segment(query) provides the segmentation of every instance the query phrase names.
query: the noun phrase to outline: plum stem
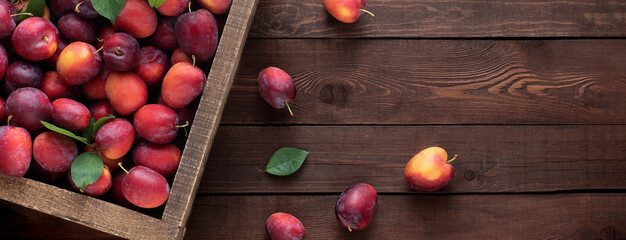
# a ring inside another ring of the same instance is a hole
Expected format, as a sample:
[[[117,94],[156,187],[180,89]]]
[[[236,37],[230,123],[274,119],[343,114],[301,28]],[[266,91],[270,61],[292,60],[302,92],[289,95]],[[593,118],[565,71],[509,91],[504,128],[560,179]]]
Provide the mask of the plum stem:
[[[13,116],[11,115],[9,115],[7,119],[7,126],[10,126],[10,121],[12,120]]]
[[[453,161],[457,158],[458,154],[455,154],[453,158],[447,161],[446,163],[449,163]]]
[[[49,40],[47,36],[43,36],[42,39],[43,40],[47,43],[50,42],[47,40]]]
[[[191,12],[192,12],[191,9],[191,3],[192,5],[191,0],[188,4],[188,11]]]
[[[18,13],[10,15],[10,17],[19,16],[25,15],[29,16],[33,16],[33,14],[31,13]]]
[[[350,233],[351,231],[352,233],[352,230],[350,226],[348,225],[347,227]]]
[[[295,116],[294,115],[287,101],[285,101],[287,107],[289,111],[291,116]]]
[[[192,66],[194,66],[194,68],[196,63],[196,59],[195,55],[190,56],[192,57]]]
[[[96,54],[97,53],[103,49],[103,47],[101,47],[94,52],[91,54]]]
[[[117,47],[115,51],[116,55],[121,56],[122,55],[121,48],[122,47]]]
[[[376,17],[375,16],[373,13],[367,10],[363,9],[359,9],[359,10],[368,14],[371,15],[372,18]]]
[[[84,1],[79,2],[77,5],[76,5],[74,10],[75,10],[76,13],[80,13],[79,6],[82,4],[84,4]]]
[[[129,172],[122,166],[122,162],[118,162],[118,164],[123,171],[128,174]]]
[[[174,127],[179,128],[184,128],[188,126],[189,126],[189,122],[187,121],[186,120],[185,124],[181,125],[177,125]]]

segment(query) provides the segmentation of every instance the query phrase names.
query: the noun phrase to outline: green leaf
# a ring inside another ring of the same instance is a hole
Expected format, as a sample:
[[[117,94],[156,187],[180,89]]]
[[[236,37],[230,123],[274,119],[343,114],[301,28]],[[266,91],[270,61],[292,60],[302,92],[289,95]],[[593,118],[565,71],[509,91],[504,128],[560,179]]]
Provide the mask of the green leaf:
[[[45,9],[45,0],[30,0],[27,6],[26,7],[22,7],[22,9],[21,13],[30,13],[37,17],[43,17]],[[20,21],[22,21],[32,16],[24,15],[20,15],[19,20]]]
[[[93,127],[92,134],[93,134],[92,137],[95,137],[96,134],[99,129],[107,120],[115,118],[115,116],[111,114],[108,115],[99,119],[95,123]]]
[[[94,118],[90,118],[90,122],[88,126],[83,131],[81,135],[81,136],[90,140],[89,138],[92,136],[93,127],[95,123],[95,119]]]
[[[82,142],[86,144],[86,145],[90,145],[87,138],[82,137],[78,136],[71,132],[67,130],[56,126],[50,123],[43,121],[40,122],[44,125],[43,126],[52,131],[59,133],[77,140]]]
[[[274,175],[283,176],[289,175],[293,173],[299,169],[303,163],[309,152],[300,149],[288,147],[284,147],[276,151],[271,157],[266,167],[266,172]]]
[[[86,186],[95,182],[99,179],[103,171],[103,163],[100,157],[96,153],[84,152],[77,157],[71,164],[71,177],[73,182],[79,187],[81,192],[84,192]]]
[[[115,20],[117,17],[121,12],[124,7],[125,3],[125,0],[91,0],[92,5],[96,11],[97,12],[102,16],[103,16],[108,19],[114,24],[115,24]]]
[[[151,7],[156,8],[157,8],[163,4],[166,0],[148,0],[149,3]]]

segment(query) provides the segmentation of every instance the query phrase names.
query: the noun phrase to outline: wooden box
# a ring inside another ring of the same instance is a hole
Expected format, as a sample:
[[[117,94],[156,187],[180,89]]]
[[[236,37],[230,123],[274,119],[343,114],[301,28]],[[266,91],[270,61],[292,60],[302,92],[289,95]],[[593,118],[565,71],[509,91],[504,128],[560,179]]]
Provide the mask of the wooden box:
[[[259,0],[234,0],[209,72],[206,86],[203,93],[184,149],[179,167],[171,187],[171,191],[161,218],[156,218],[109,202],[26,178],[11,178],[0,176],[0,199],[99,230],[117,236],[130,239],[182,239],[185,233],[185,228],[204,169],[205,165],[238,64],[257,5]]]

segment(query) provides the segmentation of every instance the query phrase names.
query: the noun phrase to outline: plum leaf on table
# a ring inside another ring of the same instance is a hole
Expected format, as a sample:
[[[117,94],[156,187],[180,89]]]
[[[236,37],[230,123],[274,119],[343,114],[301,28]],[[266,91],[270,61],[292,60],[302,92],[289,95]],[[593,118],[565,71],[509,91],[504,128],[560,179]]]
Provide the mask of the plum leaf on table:
[[[266,172],[273,175],[282,176],[286,176],[291,174],[297,171],[302,165],[309,152],[304,150],[299,149],[290,147],[283,147],[275,152],[271,157],[266,167]]]

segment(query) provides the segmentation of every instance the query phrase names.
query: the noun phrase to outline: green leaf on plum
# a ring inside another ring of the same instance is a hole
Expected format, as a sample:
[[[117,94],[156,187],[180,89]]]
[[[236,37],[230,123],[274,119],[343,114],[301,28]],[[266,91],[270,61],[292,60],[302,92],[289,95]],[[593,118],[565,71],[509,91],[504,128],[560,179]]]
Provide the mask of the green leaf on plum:
[[[166,0],[148,0],[149,3],[151,7],[156,8],[157,8],[163,4]]]
[[[73,182],[79,187],[81,192],[85,191],[86,186],[95,182],[101,177],[103,170],[103,163],[100,157],[96,153],[84,152],[77,157],[71,164],[71,177]]]
[[[117,17],[121,12],[124,7],[125,3],[125,0],[92,0],[91,3],[95,10],[102,16],[108,19],[114,24],[115,24],[115,20]]]
[[[83,137],[88,139],[92,136],[93,132],[93,127],[95,123],[95,119],[94,118],[90,118],[90,122],[88,126],[84,129],[81,135]]]
[[[30,13],[33,15],[32,16],[39,17],[43,17],[45,9],[45,0],[31,0],[27,3],[29,4],[25,7],[22,7],[21,12],[22,13]],[[19,20],[20,22],[31,16],[25,15],[20,15]]]
[[[81,142],[85,143],[86,145],[90,145],[87,138],[82,137],[78,136],[71,132],[67,130],[56,126],[50,123],[43,121],[40,122],[44,125],[43,126],[50,130],[64,135],[72,138]]]
[[[272,175],[283,176],[289,175],[297,171],[301,166],[309,153],[308,151],[290,147],[283,147],[275,152],[271,157],[266,167],[266,172],[272,174]]]

